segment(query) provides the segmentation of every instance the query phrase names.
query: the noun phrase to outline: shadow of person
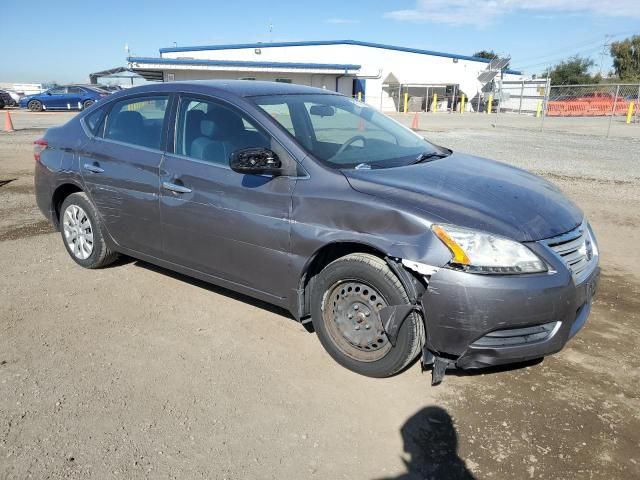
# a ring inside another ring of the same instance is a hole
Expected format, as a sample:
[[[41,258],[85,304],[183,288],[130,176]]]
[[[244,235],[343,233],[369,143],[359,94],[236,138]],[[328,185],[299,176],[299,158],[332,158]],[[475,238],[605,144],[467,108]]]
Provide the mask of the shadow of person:
[[[475,478],[467,468],[464,461],[457,456],[457,434],[451,417],[442,407],[430,406],[422,409],[410,418],[400,429],[404,444],[404,451],[409,455],[409,460],[403,459],[407,472],[397,477],[389,478],[385,480],[411,480],[415,479],[444,480],[475,480]]]

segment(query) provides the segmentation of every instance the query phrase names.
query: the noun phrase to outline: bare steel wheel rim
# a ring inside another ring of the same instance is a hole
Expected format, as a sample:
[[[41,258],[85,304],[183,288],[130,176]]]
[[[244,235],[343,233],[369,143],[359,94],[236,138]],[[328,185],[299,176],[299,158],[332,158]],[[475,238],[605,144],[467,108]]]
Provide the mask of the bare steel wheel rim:
[[[94,248],[94,241],[93,230],[91,222],[85,211],[80,207],[76,205],[69,205],[66,209],[63,216],[63,230],[66,242],[69,249],[75,257],[81,260],[85,260],[91,256]]]
[[[386,301],[378,291],[370,285],[358,280],[350,280],[336,283],[326,291],[323,300],[323,320],[329,334],[338,348],[346,355],[356,360],[366,362],[374,362],[384,357],[392,348],[384,331],[379,311],[388,305]]]

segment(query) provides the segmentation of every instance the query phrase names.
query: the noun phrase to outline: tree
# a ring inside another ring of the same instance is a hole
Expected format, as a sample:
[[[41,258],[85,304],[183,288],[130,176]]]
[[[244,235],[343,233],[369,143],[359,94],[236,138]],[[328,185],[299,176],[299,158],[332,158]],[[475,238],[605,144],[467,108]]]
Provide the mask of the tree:
[[[634,81],[640,79],[640,35],[635,35],[622,41],[614,42],[611,44],[610,51],[613,61],[614,70],[621,81]]]
[[[598,79],[590,74],[589,70],[594,64],[592,59],[586,57],[582,57],[575,55],[566,60],[562,61],[553,67],[544,72],[543,77],[550,78],[552,85],[564,85],[587,84],[597,83]]]
[[[473,57],[475,57],[487,59],[491,60],[498,57],[498,55],[492,50],[488,51],[486,50],[482,50],[473,54]]]
[[[492,50],[489,51],[485,50],[474,52],[473,57],[476,57],[491,60],[495,59],[499,57],[499,55],[497,54]],[[509,68],[509,64],[508,64],[503,67],[503,70]]]

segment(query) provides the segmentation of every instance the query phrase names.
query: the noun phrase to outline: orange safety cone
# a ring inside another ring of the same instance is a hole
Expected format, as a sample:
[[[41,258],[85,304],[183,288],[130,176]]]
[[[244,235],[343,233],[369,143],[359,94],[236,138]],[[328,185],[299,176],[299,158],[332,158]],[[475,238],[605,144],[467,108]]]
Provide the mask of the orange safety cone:
[[[13,125],[9,111],[5,111],[4,131],[9,132],[13,132],[15,131]]]
[[[419,130],[419,116],[417,111],[414,115],[411,126],[412,131],[413,130]]]

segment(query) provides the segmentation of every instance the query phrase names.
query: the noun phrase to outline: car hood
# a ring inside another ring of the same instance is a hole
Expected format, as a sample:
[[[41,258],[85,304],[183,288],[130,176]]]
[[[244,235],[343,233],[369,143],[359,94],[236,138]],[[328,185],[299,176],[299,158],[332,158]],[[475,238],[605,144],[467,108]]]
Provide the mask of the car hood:
[[[520,169],[499,162],[464,154],[454,153],[445,158],[398,168],[362,170],[342,170],[353,189],[359,192],[391,200],[423,211],[428,221],[452,224],[505,236],[520,241],[533,241],[555,236],[577,227],[583,221],[583,214],[579,208],[564,196],[558,188],[546,180]]]

